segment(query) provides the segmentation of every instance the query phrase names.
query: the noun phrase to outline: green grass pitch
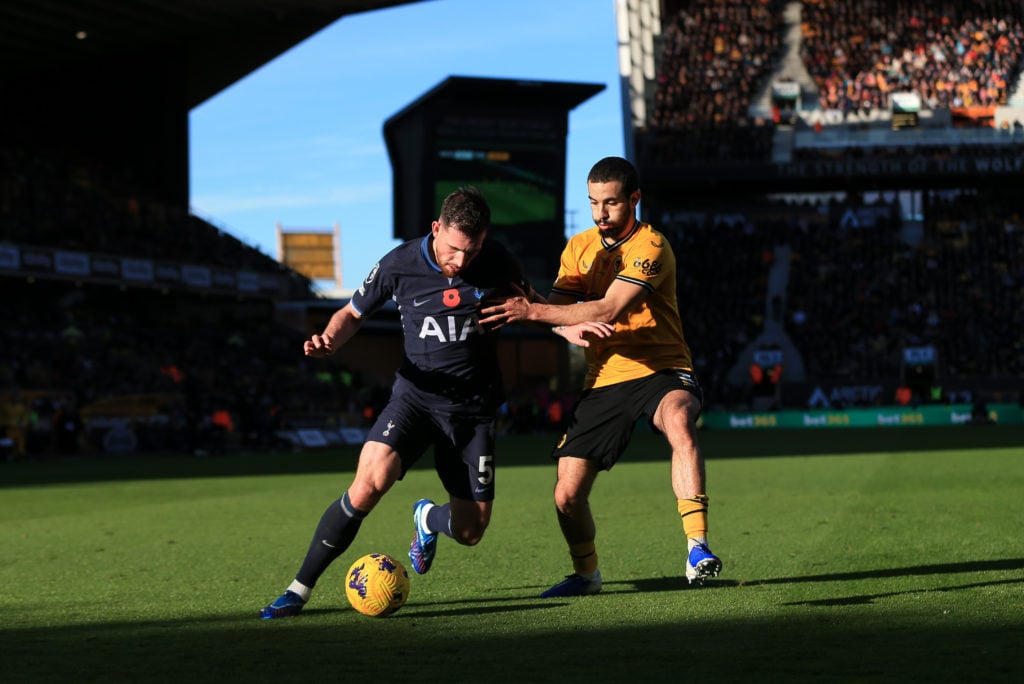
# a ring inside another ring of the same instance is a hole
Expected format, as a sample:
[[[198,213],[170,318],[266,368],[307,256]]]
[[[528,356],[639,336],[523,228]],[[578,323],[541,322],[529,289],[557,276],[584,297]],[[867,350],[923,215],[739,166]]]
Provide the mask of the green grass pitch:
[[[395,487],[364,524],[354,546],[329,569],[301,617],[261,622],[256,611],[279,594],[295,574],[321,510],[349,484],[356,449],[314,453],[241,454],[205,459],[185,457],[82,458],[0,464],[0,638],[3,682],[324,682],[328,681],[535,682],[976,682],[1022,681],[1024,660],[1024,427],[956,427],[703,433],[711,500],[711,546],[724,562],[723,576],[693,590],[682,580],[682,533],[669,483],[666,447],[642,429],[622,462],[599,478],[592,498],[605,591],[579,599],[541,600],[537,594],[571,571],[550,500],[555,470],[547,456],[554,436],[508,436],[499,441],[498,495],[491,527],[480,546],[465,549],[442,537],[432,572],[413,577],[410,598],[401,611],[386,619],[363,618],[348,606],[340,580],[351,562],[361,554],[380,550],[407,561],[412,502],[423,496],[444,499],[428,456]]]

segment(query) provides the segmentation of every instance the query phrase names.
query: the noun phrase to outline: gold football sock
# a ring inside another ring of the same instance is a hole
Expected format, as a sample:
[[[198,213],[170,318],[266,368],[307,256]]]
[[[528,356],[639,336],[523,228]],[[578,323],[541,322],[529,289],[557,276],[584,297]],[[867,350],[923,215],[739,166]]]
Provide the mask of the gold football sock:
[[[681,517],[683,529],[687,539],[699,538],[706,539],[708,530],[707,518],[708,504],[709,498],[705,495],[699,495],[689,499],[677,499],[677,508]]]
[[[584,542],[585,543],[570,544],[569,548],[573,566],[574,572],[581,575],[590,577],[597,570],[598,564],[598,558],[594,541]]]

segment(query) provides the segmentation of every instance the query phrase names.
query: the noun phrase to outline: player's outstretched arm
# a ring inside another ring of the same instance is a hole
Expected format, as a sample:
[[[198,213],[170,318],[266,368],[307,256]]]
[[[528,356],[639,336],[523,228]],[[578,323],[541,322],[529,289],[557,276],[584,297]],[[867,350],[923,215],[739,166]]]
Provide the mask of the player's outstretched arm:
[[[509,298],[502,302],[482,309],[480,322],[485,325],[503,325],[514,322],[531,322],[569,326],[588,321],[599,321],[611,324],[625,312],[644,299],[648,292],[641,286],[621,280],[616,280],[611,284],[603,297],[599,299],[580,302],[574,302],[563,295],[554,293],[548,298],[548,303],[532,302],[525,297],[518,296]]]
[[[304,352],[306,356],[319,358],[332,355],[352,337],[358,330],[362,323],[362,318],[349,303],[334,313],[322,333],[312,335],[310,339],[304,342]]]

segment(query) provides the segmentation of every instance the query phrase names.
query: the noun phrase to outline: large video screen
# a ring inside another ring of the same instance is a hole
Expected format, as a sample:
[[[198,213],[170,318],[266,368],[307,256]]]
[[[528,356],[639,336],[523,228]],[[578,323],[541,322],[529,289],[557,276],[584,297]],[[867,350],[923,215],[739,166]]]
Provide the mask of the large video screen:
[[[502,116],[447,114],[438,124],[434,141],[435,216],[445,195],[460,186],[473,185],[483,192],[491,207],[493,225],[507,227],[529,224],[561,227],[564,223],[562,212],[564,185],[564,131],[559,131],[557,122],[542,118],[525,118],[520,115]]]

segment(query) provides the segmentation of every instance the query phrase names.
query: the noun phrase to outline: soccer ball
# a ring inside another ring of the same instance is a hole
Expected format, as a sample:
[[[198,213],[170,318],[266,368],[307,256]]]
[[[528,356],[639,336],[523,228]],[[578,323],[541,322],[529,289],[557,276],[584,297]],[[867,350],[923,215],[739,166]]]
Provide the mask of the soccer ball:
[[[362,556],[353,563],[347,573],[345,591],[349,602],[356,611],[371,617],[385,617],[399,610],[408,598],[410,587],[410,578],[404,566],[390,555],[379,553],[372,553]]]

